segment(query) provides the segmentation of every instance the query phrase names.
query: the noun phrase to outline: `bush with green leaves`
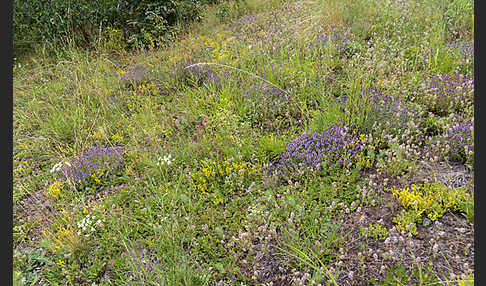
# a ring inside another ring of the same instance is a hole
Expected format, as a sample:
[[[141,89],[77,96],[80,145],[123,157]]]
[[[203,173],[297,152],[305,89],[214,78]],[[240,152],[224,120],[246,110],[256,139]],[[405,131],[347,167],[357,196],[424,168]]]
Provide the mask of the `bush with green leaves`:
[[[51,49],[60,44],[70,43],[83,46],[88,46],[103,35],[107,28],[122,30],[124,36],[123,40],[127,46],[154,46],[159,42],[159,38],[168,32],[172,26],[179,21],[198,20],[202,5],[218,2],[215,0],[190,0],[162,1],[144,0],[140,1],[126,0],[111,0],[97,1],[85,0],[75,1],[71,0],[63,1],[56,0],[52,1],[44,0],[14,0],[13,7],[13,30],[14,54],[19,55],[40,45],[49,44]]]

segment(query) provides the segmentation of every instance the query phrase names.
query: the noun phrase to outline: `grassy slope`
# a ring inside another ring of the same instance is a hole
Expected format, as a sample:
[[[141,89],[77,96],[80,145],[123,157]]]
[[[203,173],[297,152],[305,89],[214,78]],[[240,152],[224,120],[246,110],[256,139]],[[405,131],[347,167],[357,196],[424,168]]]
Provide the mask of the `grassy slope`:
[[[473,139],[468,128],[448,138],[455,125],[473,117],[472,90],[473,59],[452,50],[447,43],[472,43],[472,4],[468,1],[381,1],[361,0],[346,4],[339,1],[254,1],[235,10],[227,3],[208,11],[205,22],[194,27],[171,46],[159,50],[120,56],[106,53],[102,48],[97,54],[68,48],[61,59],[36,57],[14,68],[14,276],[28,285],[35,281],[53,285],[125,285],[139,281],[147,285],[253,285],[273,283],[278,285],[332,283],[340,285],[428,283],[456,284],[455,277],[472,273],[474,257],[473,236],[472,152],[463,148]],[[338,152],[335,158],[327,152],[328,167],[285,171],[281,165],[287,146],[306,131],[323,132],[329,128],[328,122],[349,126],[349,136],[358,136],[358,154],[346,168],[336,161],[350,155],[334,136],[329,140]],[[50,169],[59,162],[67,162],[96,146],[123,146],[123,162],[115,168],[100,167],[90,172],[86,182],[70,184]],[[385,94],[396,101],[373,102],[371,96]],[[432,86],[434,81],[439,85],[444,82],[453,88],[441,90]],[[411,185],[426,186],[419,192],[411,192]],[[393,188],[406,191],[393,195]],[[450,147],[458,141],[459,151]]]

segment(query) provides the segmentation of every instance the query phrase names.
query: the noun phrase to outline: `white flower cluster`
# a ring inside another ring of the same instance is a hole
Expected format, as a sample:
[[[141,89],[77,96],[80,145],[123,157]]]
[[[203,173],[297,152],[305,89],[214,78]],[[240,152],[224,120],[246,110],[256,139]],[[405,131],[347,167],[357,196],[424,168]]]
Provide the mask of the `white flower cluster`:
[[[157,166],[166,165],[170,165],[174,160],[174,158],[173,160],[170,154],[167,154],[169,155],[162,157],[164,158],[160,157],[158,159]]]
[[[95,227],[102,227],[102,223],[101,219],[96,220],[96,217],[93,215],[92,217],[89,213],[87,216],[80,221],[77,225],[79,230],[78,230],[77,234],[80,235],[84,234],[87,237],[93,232],[96,230]]]

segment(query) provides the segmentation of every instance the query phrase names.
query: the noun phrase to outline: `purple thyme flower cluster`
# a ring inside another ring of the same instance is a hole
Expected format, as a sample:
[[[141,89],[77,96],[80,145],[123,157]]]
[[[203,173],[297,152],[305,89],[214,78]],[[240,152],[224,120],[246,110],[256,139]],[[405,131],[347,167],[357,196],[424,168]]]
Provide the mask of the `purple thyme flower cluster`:
[[[307,46],[309,47],[313,47],[326,48],[329,41],[335,44],[339,53],[346,52],[348,44],[352,42],[349,33],[339,31],[335,26],[326,27],[327,31],[318,35],[316,40],[310,42]]]
[[[465,62],[466,63],[470,63],[474,61],[474,45],[473,43],[461,42],[452,42],[454,43],[450,43],[446,44],[446,46],[451,52],[460,56],[461,61]]]
[[[471,158],[474,152],[473,137],[473,124],[475,119],[471,118],[463,123],[456,123],[451,126],[447,133],[447,141],[449,144],[450,150],[453,157],[460,160],[464,160],[467,158]]]
[[[62,181],[66,181],[71,182],[75,185],[84,184],[88,178],[97,172],[104,171],[116,168],[122,162],[124,153],[124,148],[119,146],[111,147],[100,146],[92,148],[70,162],[69,166],[63,168],[58,171],[58,178]]]
[[[221,86],[221,77],[208,66],[206,65],[197,65],[189,69],[189,72],[198,85],[202,86],[206,85],[210,85],[212,84],[216,86],[216,88],[220,88]],[[223,72],[223,76],[227,79],[229,79],[229,75],[227,72]]]
[[[288,96],[281,90],[276,87],[262,81],[255,84],[250,85],[245,91],[243,95],[243,102],[253,111],[252,118],[256,120],[270,119],[282,113],[284,110],[288,101]]]
[[[285,151],[282,155],[276,168],[282,173],[288,173],[286,172],[301,174],[307,170],[320,170],[322,166],[331,166],[337,164],[341,164],[345,166],[349,166],[357,160],[360,153],[364,150],[364,146],[361,141],[360,135],[356,132],[351,130],[346,126],[339,124],[333,124],[326,130],[322,132],[315,131],[307,132],[301,135],[288,144]]]
[[[377,127],[382,126],[385,124],[390,128],[394,130],[404,130],[408,125],[411,120],[415,120],[419,118],[419,109],[414,105],[403,103],[398,96],[389,95],[373,87],[366,90],[359,95],[359,101],[363,101],[367,102],[367,108],[369,108],[369,116],[373,116],[373,121],[377,123]],[[349,109],[348,105],[352,104],[348,97],[345,93],[339,100],[339,103],[343,105],[341,111],[344,112]]]
[[[419,113],[418,108],[415,106],[410,104],[406,104],[401,101],[398,96],[394,96],[387,94],[385,94],[379,90],[374,88],[372,88],[365,92],[365,96],[369,96],[372,100],[373,104],[372,105],[373,107],[372,112],[378,113],[382,115],[384,120],[393,119],[393,126],[401,129],[405,128],[410,120],[418,119]]]
[[[126,73],[123,74],[119,77],[123,80],[139,82],[142,81],[147,80],[150,70],[146,67],[143,65],[137,65],[137,66],[130,70]]]
[[[418,97],[422,99],[429,110],[437,115],[444,116],[454,111],[461,112],[473,106],[474,85],[473,80],[463,74],[441,74],[433,76],[428,82],[423,83],[418,92]]]

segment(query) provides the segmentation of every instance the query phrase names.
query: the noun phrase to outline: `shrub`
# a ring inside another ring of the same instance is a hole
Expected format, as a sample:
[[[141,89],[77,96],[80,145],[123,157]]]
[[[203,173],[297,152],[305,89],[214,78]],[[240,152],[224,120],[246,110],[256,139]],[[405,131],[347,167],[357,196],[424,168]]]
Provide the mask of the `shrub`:
[[[102,1],[84,0],[75,1],[71,0],[14,0],[13,7],[13,28],[14,56],[22,53],[33,48],[39,44],[51,44],[52,49],[62,42],[71,41],[76,45],[89,46],[104,31],[108,28],[122,29],[124,36],[124,41],[129,46],[153,46],[159,42],[159,36],[166,34],[170,27],[179,21],[198,20],[200,10],[203,4],[215,3],[217,0],[187,0],[165,1],[143,0],[139,1],[129,0],[106,0]]]

